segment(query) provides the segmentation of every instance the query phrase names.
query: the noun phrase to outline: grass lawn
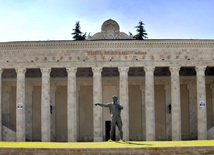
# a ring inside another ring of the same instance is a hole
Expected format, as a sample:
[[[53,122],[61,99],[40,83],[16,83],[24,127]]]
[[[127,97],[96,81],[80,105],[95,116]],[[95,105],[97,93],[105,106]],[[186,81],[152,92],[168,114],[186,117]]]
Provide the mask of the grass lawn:
[[[128,141],[122,142],[124,141],[100,142],[78,142],[66,143],[46,142],[0,142],[0,147],[21,147],[40,148],[52,148],[50,147],[57,148],[111,148],[130,147],[157,147],[184,146],[208,146],[213,145],[214,147],[214,140],[198,140],[196,141]]]

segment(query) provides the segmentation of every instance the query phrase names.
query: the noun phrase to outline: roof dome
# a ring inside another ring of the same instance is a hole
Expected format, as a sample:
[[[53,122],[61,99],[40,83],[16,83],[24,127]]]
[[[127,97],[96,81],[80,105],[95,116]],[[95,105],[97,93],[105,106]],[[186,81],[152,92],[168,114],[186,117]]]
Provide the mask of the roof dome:
[[[131,39],[132,37],[131,35],[131,37],[126,34],[127,33],[121,32],[120,33],[120,28],[118,23],[115,21],[111,19],[107,20],[103,23],[101,28],[101,32],[99,32],[97,33],[92,36],[88,36],[88,39],[91,40],[108,39]]]
[[[101,31],[105,31],[110,30],[118,31],[118,33],[120,29],[118,23],[115,21],[111,19],[107,20],[102,24]]]

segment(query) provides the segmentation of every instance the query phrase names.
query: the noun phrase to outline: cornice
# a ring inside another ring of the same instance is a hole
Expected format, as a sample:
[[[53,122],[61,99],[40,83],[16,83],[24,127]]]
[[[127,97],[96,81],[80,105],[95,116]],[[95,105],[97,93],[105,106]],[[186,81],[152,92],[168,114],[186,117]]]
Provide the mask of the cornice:
[[[79,50],[92,49],[90,50],[97,49],[105,49],[109,48],[116,49],[120,48],[121,49],[126,49],[153,48],[214,48],[214,40],[167,40],[161,39],[163,40],[159,40],[153,39],[155,40],[107,40],[85,41],[34,41],[12,42],[0,42],[0,50],[37,50],[42,49],[46,50],[59,49],[66,49]]]

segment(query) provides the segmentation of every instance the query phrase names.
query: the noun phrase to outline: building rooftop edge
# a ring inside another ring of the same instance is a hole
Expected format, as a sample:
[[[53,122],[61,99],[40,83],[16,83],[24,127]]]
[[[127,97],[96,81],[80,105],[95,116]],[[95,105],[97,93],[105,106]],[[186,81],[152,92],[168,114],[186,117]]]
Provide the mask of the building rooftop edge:
[[[116,41],[114,42],[121,41],[125,41],[136,42],[140,42],[157,41],[214,41],[214,39],[147,39],[143,40],[129,39],[96,39],[94,40],[80,40],[82,41],[74,40],[40,40],[24,41],[8,41],[0,42],[0,44],[15,43],[43,43],[48,42],[46,43],[57,42],[71,42],[75,43],[76,42],[80,43],[80,42],[84,43],[85,42],[89,42],[104,41],[104,42],[111,41]]]

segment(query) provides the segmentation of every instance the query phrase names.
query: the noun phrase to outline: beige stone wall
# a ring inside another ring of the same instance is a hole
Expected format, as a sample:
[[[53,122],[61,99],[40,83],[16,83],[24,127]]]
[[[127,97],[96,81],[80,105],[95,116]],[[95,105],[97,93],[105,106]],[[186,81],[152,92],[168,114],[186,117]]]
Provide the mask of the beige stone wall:
[[[92,86],[80,86],[79,99],[79,135],[80,141],[93,141],[93,105],[93,91]]]
[[[181,137],[183,140],[190,139],[190,113],[189,108],[190,110],[189,99],[189,93],[187,87],[187,85],[185,84],[181,84],[181,90],[180,88],[181,94]]]
[[[34,86],[32,98],[33,102],[32,100],[32,140],[35,141],[41,141],[41,86]]]
[[[129,125],[130,139],[133,140],[142,140],[142,99],[140,87],[139,85],[129,85],[129,121],[130,121]]]
[[[59,86],[57,87],[56,96],[56,101],[55,112],[56,116],[55,129],[55,133],[56,141],[62,142],[66,142],[67,140],[67,87],[65,86]]]
[[[166,114],[165,116],[166,112],[166,103],[164,87],[163,85],[155,85],[155,127],[156,131],[155,129],[156,138],[154,139],[159,140],[166,140]]]

